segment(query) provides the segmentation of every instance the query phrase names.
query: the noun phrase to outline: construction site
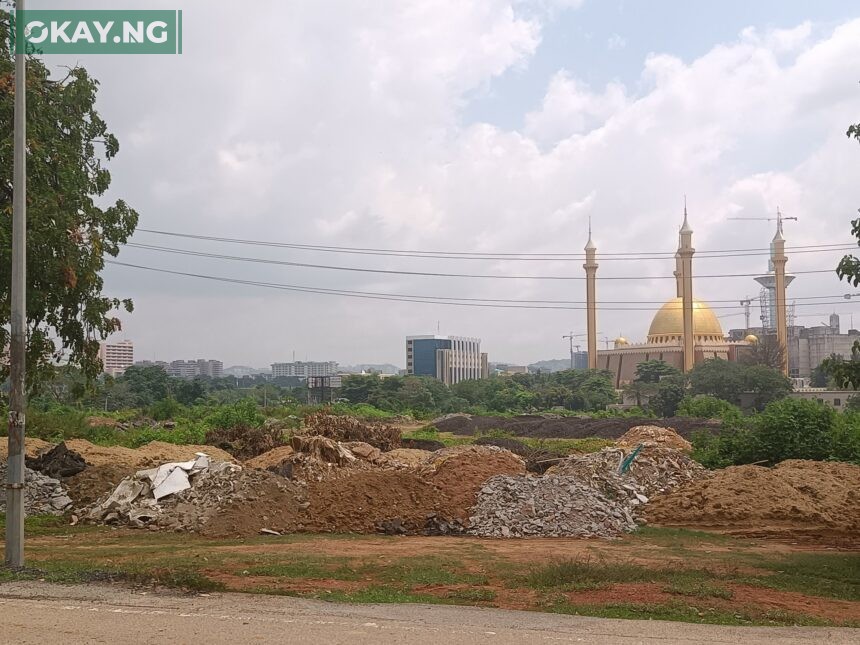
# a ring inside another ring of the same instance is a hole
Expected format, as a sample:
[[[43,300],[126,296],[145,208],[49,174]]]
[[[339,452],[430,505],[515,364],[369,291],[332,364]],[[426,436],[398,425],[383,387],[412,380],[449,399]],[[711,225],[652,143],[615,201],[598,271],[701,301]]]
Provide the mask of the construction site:
[[[595,614],[613,609],[624,616],[652,615],[656,606],[682,620],[772,624],[859,624],[855,551],[860,545],[860,465],[787,459],[773,467],[747,465],[709,471],[690,457],[689,425],[678,432],[665,421],[631,427],[627,419],[605,420],[601,449],[562,456],[530,445],[523,439],[474,432],[480,418],[452,414],[434,421],[435,426],[458,430],[462,444],[443,447],[405,437],[401,427],[323,413],[308,416],[300,429],[286,431],[273,420],[261,429],[221,434],[218,445],[177,445],[154,441],[139,448],[105,447],[75,438],[56,445],[36,439],[27,440],[26,512],[40,521],[28,543],[30,576],[65,581],[94,580],[186,588],[193,591],[232,590],[363,601],[440,602]],[[818,585],[836,563],[850,568],[817,590],[775,584],[786,561],[816,561]],[[549,435],[565,421],[545,414],[511,421]]]

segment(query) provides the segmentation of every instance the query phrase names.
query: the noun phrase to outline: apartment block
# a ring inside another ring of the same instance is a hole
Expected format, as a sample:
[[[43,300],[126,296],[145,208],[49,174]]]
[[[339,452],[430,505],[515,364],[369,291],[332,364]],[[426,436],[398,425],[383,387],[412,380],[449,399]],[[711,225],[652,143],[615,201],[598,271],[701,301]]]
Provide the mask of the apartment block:
[[[99,351],[99,357],[102,363],[102,367],[103,373],[113,376],[121,375],[124,371],[134,363],[134,355],[133,342],[129,340],[115,342],[101,341]]]

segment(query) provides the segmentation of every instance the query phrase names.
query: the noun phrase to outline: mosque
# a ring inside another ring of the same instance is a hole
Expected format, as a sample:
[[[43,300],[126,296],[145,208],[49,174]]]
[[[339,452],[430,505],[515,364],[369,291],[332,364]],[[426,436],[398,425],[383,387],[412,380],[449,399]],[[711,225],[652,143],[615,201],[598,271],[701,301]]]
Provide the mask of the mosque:
[[[705,302],[692,298],[692,258],[694,251],[692,244],[692,230],[689,226],[685,207],[684,219],[679,235],[679,246],[676,256],[676,296],[665,303],[656,313],[651,322],[645,343],[631,343],[624,337],[615,338],[614,348],[598,351],[596,339],[596,299],[594,282],[597,270],[596,249],[589,232],[585,265],[587,285],[588,339],[589,367],[606,370],[613,374],[615,388],[634,380],[638,363],[650,360],[661,360],[685,373],[704,360],[716,358],[736,362],[759,339],[751,334],[740,340],[728,340],[714,311]],[[782,253],[782,246],[778,244],[773,254]],[[782,310],[784,316],[784,288],[783,284]],[[780,228],[776,236],[783,243]],[[776,264],[784,271],[784,261]]]

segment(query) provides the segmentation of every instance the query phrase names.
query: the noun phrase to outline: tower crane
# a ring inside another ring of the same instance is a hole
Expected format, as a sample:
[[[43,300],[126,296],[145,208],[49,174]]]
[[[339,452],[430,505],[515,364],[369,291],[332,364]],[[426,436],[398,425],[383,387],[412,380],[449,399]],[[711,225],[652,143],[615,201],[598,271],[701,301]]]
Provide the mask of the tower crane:
[[[573,329],[567,334],[562,336],[563,339],[569,339],[570,343],[570,370],[574,369],[574,347],[578,352],[581,345],[574,345],[574,339],[584,337],[588,334],[574,334]]]

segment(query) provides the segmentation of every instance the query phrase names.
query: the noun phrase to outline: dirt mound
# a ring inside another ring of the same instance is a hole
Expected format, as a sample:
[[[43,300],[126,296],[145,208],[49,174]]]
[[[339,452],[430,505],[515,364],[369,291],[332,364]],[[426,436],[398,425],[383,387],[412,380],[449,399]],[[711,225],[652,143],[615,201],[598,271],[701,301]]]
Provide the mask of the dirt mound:
[[[388,524],[398,524],[404,532],[419,532],[424,530],[430,520],[437,516],[445,516],[448,506],[447,497],[434,484],[416,473],[403,470],[374,470],[353,472],[348,478],[311,483],[308,492],[309,509],[302,515],[301,530],[325,532],[351,532],[370,533],[380,531]]]
[[[100,464],[102,465],[88,465],[85,470],[73,476],[65,478],[63,482],[68,489],[68,493],[74,502],[76,508],[90,505],[107,493],[115,489],[121,480],[134,474],[138,468],[125,465]]]
[[[54,444],[48,442],[37,438],[25,438],[25,457],[36,458],[40,453],[52,448]],[[0,437],[0,460],[6,461],[8,453],[8,437]]]
[[[276,426],[269,425],[265,427],[250,428],[246,427],[219,428],[208,431],[205,436],[206,443],[217,447],[232,455],[234,459],[244,460],[253,458],[285,444],[286,442],[284,430]]]
[[[596,437],[608,439],[617,439],[633,427],[644,425],[652,425],[674,429],[681,437],[689,438],[694,431],[703,430],[718,434],[722,425],[717,420],[676,417],[661,419],[635,418],[620,418],[598,419],[549,415],[522,415],[511,417],[452,415],[435,420],[432,425],[442,432],[450,432],[457,435],[472,435],[493,430],[501,430],[517,436],[536,438],[577,438]]]
[[[400,447],[400,430],[392,426],[381,424],[370,424],[364,423],[353,417],[332,415],[322,412],[309,415],[305,418],[306,429],[305,434],[322,436],[340,442],[364,442],[384,452]]]
[[[206,445],[195,445],[191,444],[181,445],[157,441],[153,441],[138,448],[128,448],[120,446],[100,446],[83,439],[70,439],[65,442],[68,448],[82,455],[86,461],[88,465],[98,466],[102,465],[127,466],[134,469],[149,467],[172,461],[184,461],[193,459],[196,452],[204,452],[216,461],[233,461],[232,456],[217,447]]]
[[[860,466],[843,463],[788,460],[772,468],[750,465],[730,467],[716,472],[708,479],[691,482],[671,493],[655,497],[645,510],[645,516],[652,524],[707,528],[742,534],[784,536],[847,535],[856,537],[860,532]]]
[[[294,449],[290,446],[282,446],[273,449],[260,455],[243,462],[246,467],[260,469],[267,469],[271,467],[277,467],[294,454]]]
[[[498,475],[520,475],[526,472],[524,460],[508,450],[492,446],[461,446],[441,450],[431,454],[427,459],[425,473],[428,478],[444,495],[448,501],[445,507],[445,516],[455,518],[464,523],[467,522],[471,509],[476,503],[478,492],[487,480]]]
[[[692,444],[681,436],[671,428],[651,425],[645,425],[641,426],[636,426],[632,428],[615,442],[620,447],[634,448],[641,443],[652,443],[674,449],[683,452],[688,453],[692,451]]]
[[[417,468],[423,465],[431,455],[431,451],[409,448],[399,448],[382,454],[380,460],[383,465],[399,466]]]
[[[401,447],[404,448],[421,450],[426,451],[434,451],[439,450],[445,447],[444,443],[435,440],[421,439],[401,438]]]

